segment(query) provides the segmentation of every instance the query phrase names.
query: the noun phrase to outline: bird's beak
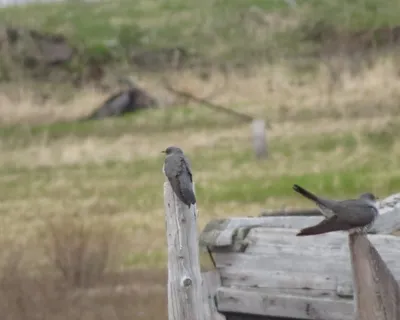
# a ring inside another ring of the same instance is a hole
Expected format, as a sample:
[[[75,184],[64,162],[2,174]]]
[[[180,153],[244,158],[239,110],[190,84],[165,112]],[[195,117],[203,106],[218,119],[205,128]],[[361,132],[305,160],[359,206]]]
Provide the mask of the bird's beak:
[[[166,151],[164,150],[162,151],[160,152],[162,153],[166,153]]]

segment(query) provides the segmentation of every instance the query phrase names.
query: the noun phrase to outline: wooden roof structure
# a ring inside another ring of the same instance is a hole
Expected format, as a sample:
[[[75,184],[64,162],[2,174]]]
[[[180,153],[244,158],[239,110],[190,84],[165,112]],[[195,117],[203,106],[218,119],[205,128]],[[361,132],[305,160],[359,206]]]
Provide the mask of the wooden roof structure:
[[[347,232],[334,232],[317,236],[301,237],[295,236],[299,229],[319,222],[323,216],[299,216],[283,215],[224,219],[211,221],[206,226],[200,236],[200,246],[209,248],[215,262],[215,270],[203,274],[203,292],[209,304],[209,319],[218,320],[298,319],[341,320],[354,320],[354,312],[352,271]],[[400,281],[400,238],[392,234],[400,229],[400,193],[380,201],[380,215],[369,233],[368,238],[379,253],[398,282]]]

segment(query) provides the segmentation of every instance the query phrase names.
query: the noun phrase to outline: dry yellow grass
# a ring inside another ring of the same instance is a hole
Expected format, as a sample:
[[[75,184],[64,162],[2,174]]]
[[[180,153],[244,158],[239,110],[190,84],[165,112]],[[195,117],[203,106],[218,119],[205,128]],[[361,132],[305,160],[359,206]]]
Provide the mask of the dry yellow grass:
[[[390,111],[396,112],[400,93],[398,58],[391,56],[377,56],[375,64],[363,67],[361,62],[356,71],[351,68],[356,62],[352,60],[319,62],[317,69],[295,74],[286,61],[277,64],[260,66],[255,70],[244,72],[228,72],[227,77],[216,71],[212,72],[208,80],[204,81],[197,77],[190,71],[180,71],[175,74],[168,74],[169,81],[175,88],[192,93],[199,97],[206,97],[217,88],[217,93],[213,101],[260,117],[266,117],[272,121],[302,118],[301,113],[313,113],[319,117],[328,116],[342,117],[349,116],[369,116]],[[29,88],[14,88],[12,95],[4,92],[0,95],[0,104],[1,124],[20,123],[51,122],[76,118],[85,115],[106,98],[106,93],[88,87],[84,91],[71,92],[72,99],[61,105],[50,100],[43,104],[39,104],[34,101],[34,95]],[[163,100],[172,100],[171,96],[165,89],[160,75],[142,74],[137,82],[142,87],[154,93]]]
[[[71,120],[86,114],[105,98],[104,94],[90,88],[75,93],[71,100],[60,106],[49,100],[44,106],[36,104],[29,89],[19,88],[19,99],[12,99],[4,93],[0,97],[0,117],[4,127],[19,124],[10,131],[5,130],[0,142],[1,187],[0,210],[3,231],[12,238],[30,242],[44,226],[46,221],[64,215],[71,215],[93,223],[104,218],[118,228],[127,238],[125,263],[137,265],[162,265],[165,257],[165,244],[162,197],[162,158],[160,151],[169,145],[176,144],[182,147],[192,160],[198,192],[201,228],[212,218],[258,214],[265,208],[279,208],[287,206],[310,206],[290,191],[291,183],[302,181],[314,190],[339,196],[352,195],[370,188],[384,196],[399,187],[400,144],[394,137],[399,133],[400,115],[398,103],[400,89],[396,61],[388,57],[382,57],[371,67],[361,69],[356,75],[344,68],[335,84],[325,64],[320,64],[315,73],[297,74],[284,64],[262,66],[248,74],[230,73],[227,84],[214,101],[267,120],[270,126],[268,133],[271,149],[269,159],[264,162],[256,161],[252,155],[249,125],[227,119],[227,115],[216,115],[200,106],[194,106],[146,112],[132,117],[80,125],[53,124],[58,121]],[[207,83],[187,72],[169,76],[177,89],[190,91],[198,96],[205,96],[223,82],[223,76],[215,72]],[[149,89],[156,88],[164,95],[159,79],[143,74],[138,84]],[[31,126],[39,123],[52,124],[48,126]],[[164,126],[167,121],[172,125]]]

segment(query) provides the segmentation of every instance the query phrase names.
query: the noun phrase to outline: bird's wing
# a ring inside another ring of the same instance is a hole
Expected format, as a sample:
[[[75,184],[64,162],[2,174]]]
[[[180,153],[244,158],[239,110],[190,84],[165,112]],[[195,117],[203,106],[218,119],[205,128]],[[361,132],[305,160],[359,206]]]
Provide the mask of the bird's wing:
[[[333,209],[336,205],[337,201],[335,200],[331,200],[322,198],[318,198],[318,202],[317,200],[316,203],[317,207],[319,207],[320,211],[325,217],[329,218],[335,215],[335,213]]]
[[[187,204],[192,204],[196,203],[196,199],[193,191],[192,182],[192,175],[190,169],[187,162],[185,158],[179,155],[166,156],[164,168],[165,174],[170,182],[172,187],[179,198],[183,202]]]
[[[187,202],[185,199],[184,195],[182,193],[182,189],[180,184],[180,178],[182,175],[182,168],[181,164],[180,157],[176,155],[169,155],[165,158],[164,167],[164,172],[170,183],[173,190],[176,195],[183,203]]]
[[[191,183],[192,182],[193,182],[191,169],[191,165],[189,159],[185,156],[183,156],[182,159],[182,166],[183,170],[186,170],[189,175]]]
[[[377,209],[374,206],[359,200],[360,199],[349,199],[351,200],[338,201],[332,209],[338,217],[342,220],[346,221],[354,226],[361,226],[369,224],[375,218],[378,213]]]
[[[344,221],[338,218],[338,216],[333,216],[331,217],[323,220],[317,224],[306,228],[301,229],[297,236],[301,236],[314,235],[326,233],[334,231],[345,230],[351,229],[351,225]]]

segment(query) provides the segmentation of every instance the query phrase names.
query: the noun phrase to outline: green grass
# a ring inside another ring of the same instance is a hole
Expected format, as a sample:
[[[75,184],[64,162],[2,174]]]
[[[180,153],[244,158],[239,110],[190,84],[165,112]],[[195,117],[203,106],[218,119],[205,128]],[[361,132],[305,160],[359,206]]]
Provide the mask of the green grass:
[[[132,142],[121,142],[122,136],[127,135],[126,122],[130,123],[132,118],[112,119],[112,126],[105,122],[77,125],[64,132],[65,126],[35,126],[29,129],[14,130],[12,135],[2,135],[1,141],[4,148],[0,159],[4,165],[0,168],[0,215],[9,236],[29,238],[35,236],[36,232],[54,218],[65,216],[77,217],[94,223],[105,219],[126,235],[132,249],[125,254],[122,265],[161,266],[165,263],[165,246],[162,185],[164,180],[161,170],[163,159],[160,151],[167,145],[176,141],[183,146],[192,162],[200,215],[200,226],[204,226],[209,220],[220,217],[258,215],[265,209],[279,208],[285,205],[310,208],[311,204],[298,197],[290,188],[296,182],[322,195],[340,198],[355,196],[364,191],[376,192],[382,198],[400,189],[399,153],[400,147],[392,137],[398,135],[399,119],[394,117],[390,125],[382,124],[381,129],[372,129],[367,126],[354,130],[350,127],[334,134],[323,133],[324,125],[311,128],[310,122],[300,122],[294,125],[304,129],[301,133],[294,136],[284,132],[275,135],[270,142],[270,155],[267,161],[256,161],[248,141],[248,125],[236,124],[236,134],[230,135],[231,127],[210,128],[210,124],[198,122],[196,126],[172,130],[168,129],[152,132],[130,131]],[[221,133],[221,138],[195,146],[205,135],[211,137]],[[49,135],[45,144],[34,133],[47,131]],[[92,152],[84,152],[86,143],[96,145]],[[129,157],[125,157],[126,148],[133,148]],[[68,162],[68,154],[75,154],[74,161]],[[113,148],[111,153],[103,154],[107,148]],[[30,148],[34,148],[38,154],[30,154]],[[49,128],[57,128],[54,136]],[[83,128],[91,128],[83,134]],[[47,157],[42,164],[43,155]]]
[[[392,27],[398,25],[398,14],[400,11],[400,3],[394,0],[386,1],[384,4],[376,0],[357,0],[353,1],[345,0],[333,1],[335,2],[324,0],[311,0],[309,2],[311,14],[309,16],[311,24],[317,21],[324,22],[328,25],[334,26],[340,30],[368,30],[383,27]]]
[[[396,137],[400,134],[396,61],[384,57],[355,75],[342,66],[340,77],[331,92],[332,80],[322,65],[314,66],[315,75],[293,74],[282,64],[263,65],[256,73],[246,77],[234,73],[225,91],[217,98],[236,110],[266,119],[271,126],[268,130],[269,156],[265,161],[256,160],[252,150],[249,124],[202,107],[180,107],[142,112],[121,118],[87,122],[59,122],[55,121],[90,108],[88,102],[96,101],[97,91],[64,106],[39,105],[30,100],[1,110],[4,120],[0,128],[0,214],[4,236],[38,245],[33,241],[47,222],[60,217],[71,216],[94,224],[101,220],[118,229],[127,239],[122,265],[164,266],[166,256],[164,223],[162,157],[160,151],[172,144],[180,145],[191,159],[197,191],[200,228],[212,219],[240,216],[256,216],[265,210],[284,207],[308,207],[312,205],[291,191],[292,184],[298,183],[322,195],[338,198],[352,197],[369,190],[383,198],[400,190],[400,145]],[[255,52],[280,52],[285,39],[275,42],[271,32],[285,30],[280,25],[297,18],[315,25],[320,19],[339,28],[358,29],[393,25],[400,5],[392,1],[379,5],[378,15],[375,1],[352,2],[342,0],[332,3],[309,0],[300,3],[297,9],[289,9],[283,0],[270,1],[252,0],[196,1],[124,0],[96,3],[68,2],[50,5],[38,4],[0,10],[0,19],[5,22],[65,34],[76,45],[91,55],[105,56],[111,53],[119,60],[132,47],[143,49],[182,46],[212,58],[219,57],[253,60]],[[174,82],[205,93],[206,84],[182,73]],[[40,259],[40,250],[32,248],[33,263]],[[278,19],[265,23],[266,13]],[[210,84],[217,85],[220,80],[210,79]],[[20,112],[13,115],[10,107]],[[114,43],[111,51],[106,45]]]
[[[280,26],[279,20],[263,21],[269,14],[280,14],[282,21],[300,20],[309,26],[322,22],[339,30],[363,30],[397,25],[400,4],[394,0],[383,3],[376,0],[362,0],[352,1],[346,0],[334,1],[303,0],[297,2],[297,6],[293,9],[282,0],[270,0],[266,1],[254,0],[246,1],[242,0],[218,1],[214,0],[196,1],[173,0],[167,2],[160,0],[144,0],[138,1],[121,0],[89,3],[78,1],[68,1],[52,4],[32,4],[0,9],[0,19],[7,24],[34,28],[46,32],[54,32],[64,34],[75,45],[84,50],[88,56],[107,59],[111,57],[125,59],[127,51],[171,47],[183,47],[211,58],[214,57],[240,59],[253,59],[257,56],[270,56],[275,49],[275,55],[287,49],[279,45],[283,40],[280,32],[286,30],[296,35],[299,27],[295,24],[288,28]],[[295,47],[292,36],[282,44]],[[274,36],[274,32],[278,32],[280,36]]]
[[[30,4],[25,6],[13,7],[0,10],[0,20],[13,25],[21,25],[45,31],[64,34],[70,39],[72,43],[85,50],[89,55],[99,57],[113,55],[121,58],[127,50],[137,49],[173,47],[182,46],[192,51],[209,55],[211,49],[218,46],[217,52],[211,52],[211,56],[221,50],[224,55],[229,54],[232,49],[247,50],[253,46],[249,43],[244,47],[242,40],[250,33],[245,26],[246,22],[241,21],[241,15],[245,14],[250,7],[256,6],[269,12],[288,8],[285,2],[280,0],[262,1],[257,0],[247,1],[240,0],[226,1],[205,0],[201,2],[195,1],[172,0],[167,2],[158,0],[149,0],[137,1],[122,0],[118,1],[106,1],[98,3],[88,3],[77,1],[67,1],[55,4]]]

